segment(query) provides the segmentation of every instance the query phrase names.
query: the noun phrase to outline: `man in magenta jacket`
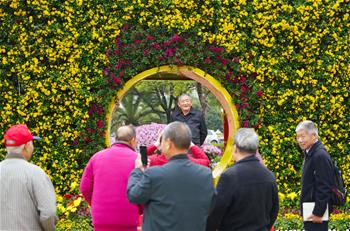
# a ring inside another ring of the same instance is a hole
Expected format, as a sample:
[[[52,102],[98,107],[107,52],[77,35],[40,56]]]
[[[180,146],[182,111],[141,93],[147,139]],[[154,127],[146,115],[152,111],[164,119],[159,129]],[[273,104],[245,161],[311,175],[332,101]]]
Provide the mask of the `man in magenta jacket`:
[[[80,189],[85,199],[91,205],[92,219],[95,231],[109,231],[113,230],[124,231],[136,231],[139,221],[139,214],[138,206],[129,202],[126,194],[128,178],[131,172],[134,168],[135,161],[137,154],[134,150],[136,146],[136,132],[134,128],[130,126],[123,126],[118,129],[116,134],[117,142],[110,147],[93,155],[89,161],[85,169],[81,180]]]

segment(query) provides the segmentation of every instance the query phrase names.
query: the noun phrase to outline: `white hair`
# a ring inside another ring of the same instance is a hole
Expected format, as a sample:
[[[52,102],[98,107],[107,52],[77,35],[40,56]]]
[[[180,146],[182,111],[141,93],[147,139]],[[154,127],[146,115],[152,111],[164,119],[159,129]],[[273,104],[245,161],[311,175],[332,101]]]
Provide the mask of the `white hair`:
[[[22,154],[22,152],[24,148],[25,144],[23,144],[19,146],[8,146],[6,147],[7,153],[9,153]]]
[[[181,94],[178,98],[178,102],[181,101],[182,98],[186,96],[190,98],[191,102],[192,101],[192,97],[188,94],[186,93]]]
[[[238,129],[234,139],[234,142],[237,148],[241,151],[249,153],[255,154],[258,149],[259,145],[259,139],[258,135],[253,128],[241,128],[239,129]]]
[[[302,130],[310,134],[315,134],[318,138],[318,129],[316,125],[310,120],[305,120],[301,122],[297,125],[297,126],[295,130],[297,132],[301,131]]]

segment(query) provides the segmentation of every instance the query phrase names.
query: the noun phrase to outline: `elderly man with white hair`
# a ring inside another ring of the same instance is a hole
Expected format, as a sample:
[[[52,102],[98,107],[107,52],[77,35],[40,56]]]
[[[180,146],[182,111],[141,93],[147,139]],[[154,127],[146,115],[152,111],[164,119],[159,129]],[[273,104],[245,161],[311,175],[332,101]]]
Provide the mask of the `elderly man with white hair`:
[[[56,198],[54,188],[50,179],[46,173],[42,169],[35,165],[28,162],[34,152],[33,140],[38,138],[33,136],[25,124],[20,124],[13,126],[6,131],[4,138],[4,142],[7,150],[7,154],[4,160],[0,162],[0,230],[55,230],[55,224],[58,220],[56,214]]]
[[[220,177],[217,188],[217,197],[215,207],[208,219],[206,231],[213,231],[217,230],[222,231],[233,230],[237,231],[258,230],[270,230],[274,223],[277,217],[279,208],[278,192],[276,180],[274,174],[263,165],[255,155],[257,152],[259,144],[259,138],[253,128],[240,128],[236,134],[234,140],[233,156],[235,160],[235,164],[224,172]]]
[[[207,129],[205,119],[203,113],[199,110],[193,108],[192,105],[192,99],[190,95],[185,93],[178,97],[177,108],[172,112],[171,117],[171,121],[178,121],[186,123],[189,127],[191,131],[192,137],[192,141],[195,145],[200,146],[203,144],[207,136]]]
[[[314,202],[315,204],[311,216],[307,217],[305,222],[304,220],[304,227],[306,231],[328,231],[328,221],[322,219],[323,216],[327,209],[327,204],[329,210],[331,207],[330,203],[331,189],[333,183],[332,164],[331,158],[322,143],[318,139],[318,130],[315,124],[309,120],[305,120],[298,124],[296,128],[296,138],[298,143],[304,154],[304,162],[301,183],[302,181],[300,200],[301,212],[303,215],[303,203],[308,202]]]

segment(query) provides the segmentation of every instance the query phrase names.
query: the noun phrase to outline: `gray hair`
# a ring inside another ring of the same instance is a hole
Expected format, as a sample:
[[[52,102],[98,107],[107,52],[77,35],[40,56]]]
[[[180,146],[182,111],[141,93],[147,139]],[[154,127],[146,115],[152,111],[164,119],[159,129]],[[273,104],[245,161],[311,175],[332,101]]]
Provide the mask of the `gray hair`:
[[[297,125],[297,126],[295,130],[297,132],[301,131],[301,130],[305,131],[310,134],[315,134],[318,138],[318,129],[314,122],[310,120],[305,120],[301,122]]]
[[[22,154],[22,152],[24,149],[25,144],[23,144],[19,146],[8,146],[6,147],[7,153]]]
[[[239,150],[243,152],[255,154],[258,149],[259,145],[259,139],[258,135],[253,128],[241,128],[239,129],[238,129],[234,139],[234,142],[236,146]]]
[[[164,141],[168,139],[173,143],[176,148],[180,149],[184,149],[188,150],[190,146],[192,138],[192,135],[190,129],[186,123],[176,121],[169,124],[165,127],[162,136],[162,141]]]
[[[181,94],[178,98],[178,103],[181,99],[182,98],[186,96],[190,98],[192,101],[192,98],[189,94],[185,93]]]

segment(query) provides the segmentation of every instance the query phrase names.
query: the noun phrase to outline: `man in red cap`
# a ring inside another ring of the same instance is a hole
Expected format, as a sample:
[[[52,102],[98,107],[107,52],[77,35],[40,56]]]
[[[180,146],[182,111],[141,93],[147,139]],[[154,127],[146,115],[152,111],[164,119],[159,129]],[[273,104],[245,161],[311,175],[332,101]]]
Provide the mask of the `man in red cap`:
[[[33,140],[39,138],[32,135],[27,126],[23,124],[13,126],[5,132],[4,143],[7,150],[7,154],[4,160],[0,162],[0,226],[0,230],[55,230],[55,225],[57,221],[56,210],[56,198],[54,188],[50,179],[42,169],[35,165],[28,162],[32,155],[34,149]]]

